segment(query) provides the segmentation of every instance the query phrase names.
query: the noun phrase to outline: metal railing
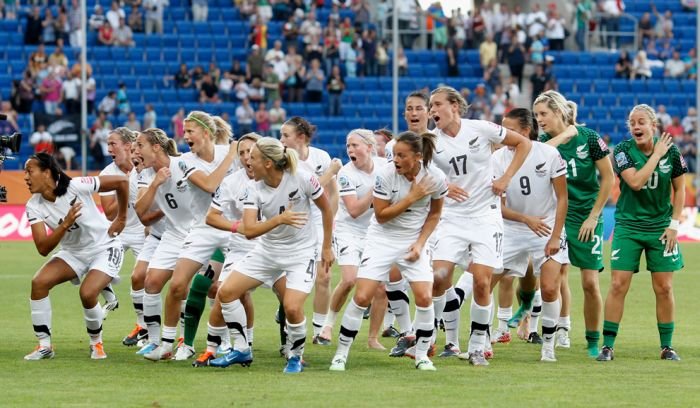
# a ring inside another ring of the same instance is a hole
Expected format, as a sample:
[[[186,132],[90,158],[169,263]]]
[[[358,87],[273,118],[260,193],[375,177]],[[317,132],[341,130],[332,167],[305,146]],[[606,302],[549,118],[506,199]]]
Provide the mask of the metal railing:
[[[596,24],[596,29],[592,32],[586,24],[585,46],[587,50],[621,48],[621,39],[632,37],[632,46],[635,51],[639,49],[639,34],[638,19],[631,15],[625,13],[619,16],[616,24],[612,23],[605,14],[599,13],[592,19]],[[633,31],[612,30],[608,30],[616,25],[619,27],[621,20],[631,20],[633,24]]]

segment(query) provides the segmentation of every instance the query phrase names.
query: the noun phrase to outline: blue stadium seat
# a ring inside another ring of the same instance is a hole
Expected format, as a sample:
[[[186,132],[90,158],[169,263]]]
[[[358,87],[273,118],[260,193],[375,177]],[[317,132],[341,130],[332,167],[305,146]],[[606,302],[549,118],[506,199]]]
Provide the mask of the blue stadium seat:
[[[666,79],[663,84],[665,92],[672,93],[681,93],[682,89],[681,84],[679,80],[671,79]]]
[[[612,92],[618,94],[628,92],[632,91],[631,90],[629,81],[625,79],[614,79],[610,81],[610,88]]]
[[[596,93],[608,93],[609,89],[610,86],[608,81],[604,79],[599,79],[593,82],[593,84],[592,91]]]
[[[636,98],[635,94],[631,93],[621,93],[623,94],[619,94],[619,104],[620,106],[630,108],[636,104]]]
[[[599,95],[599,99],[600,103],[601,106],[608,107],[617,105],[617,95],[612,93],[607,93],[609,94],[603,94]]]

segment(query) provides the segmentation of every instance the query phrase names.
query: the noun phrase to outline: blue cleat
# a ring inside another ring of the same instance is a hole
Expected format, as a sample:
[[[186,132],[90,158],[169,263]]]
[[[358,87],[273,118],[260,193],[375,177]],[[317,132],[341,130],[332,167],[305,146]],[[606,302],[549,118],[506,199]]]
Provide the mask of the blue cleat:
[[[253,356],[251,350],[242,351],[236,350],[231,351],[223,356],[212,360],[209,362],[209,366],[223,368],[231,366],[229,365],[239,364],[244,367],[249,367],[253,360]]]
[[[158,345],[154,343],[148,343],[135,353],[138,355],[143,355],[147,354],[151,352],[158,347]]]
[[[303,365],[300,356],[295,355],[290,357],[287,361],[287,365],[283,371],[284,373],[293,374],[299,373],[303,371]]]

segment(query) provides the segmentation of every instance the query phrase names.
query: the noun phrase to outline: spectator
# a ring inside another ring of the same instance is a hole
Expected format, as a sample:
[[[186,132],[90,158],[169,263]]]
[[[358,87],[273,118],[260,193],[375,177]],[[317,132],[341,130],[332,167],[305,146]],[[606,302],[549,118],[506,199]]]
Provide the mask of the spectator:
[[[231,73],[225,70],[223,78],[219,82],[219,91],[221,98],[224,102],[231,102],[231,94],[233,90],[234,82]]]
[[[383,40],[378,43],[377,50],[377,54],[376,52],[377,57],[378,75],[381,76],[386,76],[389,71],[388,67],[389,59],[389,55],[388,48],[389,46],[387,41]]]
[[[679,138],[685,133],[682,125],[680,117],[673,115],[671,124],[665,127],[665,132],[673,136],[673,138],[677,140]]]
[[[652,11],[656,17],[655,32],[657,38],[673,38],[673,30],[674,26],[672,12],[668,9],[662,16],[658,11],[655,5],[652,2],[651,7]]]
[[[376,30],[370,29],[363,32],[362,43],[362,47],[364,59],[364,72],[365,76],[377,76],[377,47]]]
[[[298,33],[299,35],[298,28],[294,15],[290,15],[286,22],[283,26],[283,30],[282,32],[287,48],[291,46],[295,46],[297,43]]]
[[[3,121],[0,121],[0,134],[10,134],[19,131],[20,129],[17,122],[17,113],[12,107],[11,103],[7,101],[3,101],[0,105],[0,114],[6,115],[7,119]]]
[[[662,130],[671,125],[672,121],[671,117],[667,112],[666,106],[664,105],[659,105],[657,109],[657,120],[660,122]]]
[[[78,47],[82,44],[80,41],[82,37],[81,24],[81,16],[82,14],[79,0],[71,0],[71,5],[68,11],[69,37],[69,45],[72,47]]]
[[[120,18],[119,24],[118,28],[114,30],[114,45],[121,46],[125,46],[130,47],[135,45],[133,38],[133,33],[130,27],[126,24],[126,20],[124,18]]]
[[[64,42],[69,40],[70,28],[68,17],[65,6],[58,7],[58,14],[54,21],[54,27],[56,34],[56,41],[61,40]],[[63,43],[60,44],[62,47]]]
[[[522,44],[516,41],[512,42],[506,53],[506,60],[512,77],[514,77],[517,81],[517,86],[522,90],[522,80],[523,72],[525,64],[525,56],[526,52]]]
[[[131,29],[134,33],[144,33],[144,21],[143,23],[144,16],[139,7],[132,7],[131,12],[128,18],[128,24]]]
[[[120,6],[119,1],[113,0],[111,4],[111,8],[106,14],[106,18],[114,30],[118,28],[120,24],[120,19],[126,19],[126,15],[124,11]]]
[[[27,21],[25,30],[24,35],[24,44],[31,45],[38,45],[42,37],[43,28],[41,14],[41,8],[37,6],[33,6],[31,14],[27,16]]]
[[[156,128],[157,126],[157,115],[151,103],[145,105],[145,113],[143,117],[143,129]],[[184,109],[183,112],[184,115]]]
[[[200,103],[219,103],[220,101],[218,94],[218,89],[217,85],[213,82],[211,76],[208,74],[204,74],[200,87],[200,95],[199,99]]]
[[[88,114],[92,114],[95,108],[96,92],[96,82],[92,76],[91,70],[87,69],[86,72],[86,82],[85,87],[86,85],[87,103],[87,108]],[[77,77],[75,72],[72,74]]]
[[[262,79],[263,74],[264,58],[258,45],[254,44],[251,48],[251,51],[247,58],[246,65],[246,79],[249,81],[256,77]]]
[[[350,18],[346,17],[340,25],[340,35],[339,52],[339,56],[341,61],[345,61],[347,59],[347,55],[351,48],[355,40],[356,33]]]
[[[46,130],[46,126],[43,124],[38,124],[36,130],[31,136],[29,142],[34,148],[34,153],[45,152],[53,154],[54,150],[53,139],[51,134]]]
[[[697,1],[695,0],[681,0],[681,4],[684,12],[694,11],[696,11],[697,7]]]
[[[340,65],[339,36],[339,30],[335,29],[334,23],[329,23],[328,27],[324,31],[324,51],[325,73],[329,75],[333,65]]]
[[[564,41],[566,37],[565,19],[561,18],[559,14],[556,10],[550,10],[549,14],[549,18],[547,22],[546,35],[550,50],[557,51],[564,50]]]
[[[234,87],[237,83],[246,81],[246,71],[241,66],[240,61],[236,59],[237,60],[233,60],[232,65],[229,71],[230,72]]]
[[[215,61],[211,61],[209,64],[208,74],[210,75],[213,83],[218,84],[221,78],[221,70],[217,65]]]
[[[104,168],[105,164],[105,158],[109,155],[107,141],[109,135],[112,129],[112,126],[105,114],[101,112],[91,128],[90,147],[90,151],[94,160],[94,164],[96,168]]]
[[[689,132],[695,134],[697,131],[697,110],[693,107],[689,107],[686,116],[682,119],[681,123],[685,132],[687,133]]]
[[[185,112],[184,108],[180,108],[175,115],[171,118],[171,124],[172,130],[174,137],[174,139],[178,145],[184,144],[184,126]]]
[[[186,89],[192,87],[192,80],[189,72],[185,63],[181,63],[178,72],[175,74],[174,79],[176,88]]]
[[[323,72],[320,68],[320,63],[318,59],[313,59],[310,65],[310,69],[307,71],[305,79],[306,83],[306,102],[316,103],[321,102],[323,93],[325,76]]]
[[[354,4],[351,7],[355,15],[355,25],[360,29],[364,29],[368,27],[371,22],[371,15],[369,7],[367,0],[361,0],[352,3]],[[336,23],[338,22],[339,18],[339,14],[336,9],[336,15],[338,15],[336,18]]]
[[[697,164],[696,159],[697,151],[697,147],[695,138],[694,134],[689,132],[685,132],[681,140],[676,142],[683,158],[687,164],[689,173],[695,173]]]
[[[60,45],[55,48],[53,53],[49,57],[48,61],[50,66],[54,67],[60,75],[58,76],[64,76],[68,68],[69,62],[64,52],[63,47]],[[61,43],[63,42],[59,41]]]
[[[306,14],[306,18],[303,22],[300,27],[299,33],[303,36],[303,42],[305,46],[311,44],[312,44],[312,39],[317,39],[321,37],[322,32],[322,28],[320,23],[316,19],[316,14],[313,10]]]
[[[474,118],[479,119],[486,109],[490,103],[489,99],[488,99],[486,87],[483,83],[479,83],[476,87],[474,91],[474,96],[471,101],[470,109]]]
[[[676,79],[687,78],[686,70],[686,66],[684,62],[680,58],[680,54],[678,51],[674,51],[673,54],[672,59],[666,60],[665,65],[664,76],[667,77]]]
[[[459,70],[459,52],[462,47],[460,40],[454,38],[450,38],[447,45],[446,49],[447,67],[447,77],[456,77],[460,75]]]
[[[696,50],[695,48],[691,48],[688,53],[683,59],[683,60],[686,65],[686,70],[689,79],[696,80],[697,78],[697,67]]]
[[[546,90],[550,81],[550,76],[546,73],[545,73],[543,65],[539,64],[535,66],[535,72],[531,75],[530,79],[532,83],[532,104],[534,101],[540,94]]]
[[[341,104],[342,94],[345,88],[345,84],[343,80],[339,66],[335,65],[332,69],[326,84],[326,88],[328,92],[329,100],[328,98],[329,112],[329,116],[341,116]]]
[[[264,58],[265,62],[271,63],[277,60],[277,58],[284,59],[285,55],[284,51],[282,49],[282,42],[279,40],[275,40],[272,48],[267,51]]]
[[[631,75],[633,66],[632,62],[627,51],[625,50],[621,50],[620,55],[615,65],[615,77],[620,78],[629,79]]]
[[[539,65],[544,63],[544,53],[546,49],[543,37],[542,32],[540,32],[535,35],[530,47],[530,62],[535,65]]]
[[[506,94],[508,95],[508,99],[512,101],[517,101],[519,98],[521,93],[520,88],[515,77],[511,75],[509,79],[509,82],[506,89]]]
[[[146,11],[145,30],[147,34],[155,33],[159,34],[163,34],[163,13],[165,7],[169,6],[169,0],[144,0],[144,7]]]
[[[248,98],[244,98],[241,104],[237,107],[235,112],[237,121],[238,129],[238,134],[243,135],[249,133],[253,131],[252,125],[255,115],[255,113],[251,107]]]
[[[98,106],[98,112],[101,114],[105,114],[106,116],[114,114],[116,110],[117,104],[116,98],[117,93],[114,91],[110,91],[100,102]]]
[[[208,0],[192,0],[192,14],[194,22],[206,22],[208,19]]]
[[[281,83],[288,77],[290,69],[285,59],[280,57],[278,53],[272,62],[273,67],[273,71],[279,79]]]
[[[272,7],[269,0],[259,0],[257,5],[257,9],[258,17],[261,23],[266,24],[272,18],[273,14]]]
[[[497,60],[494,57],[488,64],[486,68],[484,69],[483,78],[490,90],[495,90],[496,87],[501,85],[501,75]]]
[[[202,80],[205,73],[202,66],[201,65],[197,65],[191,70],[190,75],[195,88],[199,91],[200,89]]]
[[[72,72],[68,71],[66,79],[62,82],[63,101],[68,115],[80,114],[80,91],[81,83],[80,79],[73,76]]]
[[[31,112],[33,102],[35,97],[34,88],[35,84],[31,74],[29,70],[26,70],[21,81],[19,85],[19,91],[20,105],[17,110],[20,113],[26,114]]]
[[[4,0],[4,7],[1,11],[2,11],[4,15],[4,19],[9,20],[16,20],[17,18],[17,1],[19,0]]]
[[[673,57],[673,53],[676,51],[671,39],[663,39],[662,42],[662,46],[660,51],[659,49],[658,57],[660,60],[665,61],[670,59]]]
[[[352,78],[357,77],[358,71],[358,62],[360,57],[358,53],[358,48],[356,43],[352,43],[350,47],[346,52],[345,64],[346,70],[346,75]]]
[[[127,120],[124,124],[124,126],[134,131],[139,132],[142,130],[141,125],[136,116],[135,112],[129,112],[128,115]]]
[[[61,101],[61,94],[62,84],[55,71],[50,69],[48,75],[41,83],[40,90],[43,97],[44,107],[45,113],[55,115]]]
[[[447,24],[448,20],[445,14],[441,4],[438,0],[431,4],[427,10],[427,12],[433,20],[433,45],[438,49],[444,49],[447,44]]]
[[[539,3],[535,3],[532,7],[532,11],[526,14],[526,18],[525,22],[527,29],[528,36],[532,38],[545,31],[546,26],[547,22],[547,16],[544,11],[542,11]]]
[[[265,96],[265,90],[260,79],[256,77],[250,84],[247,89],[247,98],[252,102],[260,102],[264,100]]]
[[[260,135],[265,136],[270,136],[270,129],[271,125],[270,120],[270,115],[266,108],[266,103],[262,102],[258,104],[258,108],[255,113],[255,119],[257,131]]]
[[[577,26],[576,33],[576,44],[580,51],[586,51],[585,42],[585,37],[588,30],[593,11],[593,0],[575,0],[576,12],[576,20]]]
[[[487,33],[484,42],[482,42],[479,48],[480,62],[482,68],[486,69],[491,60],[497,58],[497,44],[493,40],[493,36],[491,33]]]
[[[56,43],[57,34],[55,29],[53,13],[52,14],[51,8],[46,8],[44,18],[41,24],[42,26],[42,43],[52,45]]]
[[[607,49],[613,50],[619,47],[619,38],[616,33],[620,31],[620,17],[624,10],[624,3],[617,0],[604,0],[602,4],[603,20],[606,31],[608,34],[606,39]],[[609,34],[614,33],[616,34]]]
[[[640,50],[636,55],[633,62],[631,75],[631,79],[635,79],[637,77],[648,79],[652,77],[651,67],[647,58],[646,51]]]
[[[276,99],[273,104],[273,107],[269,111],[269,117],[271,125],[270,127],[272,136],[278,138],[280,137],[281,128],[286,120],[286,111],[281,105],[283,100],[279,99]]]
[[[116,98],[118,111],[119,114],[126,115],[131,111],[127,93],[126,90],[126,86],[124,82],[120,82],[118,86],[119,86],[118,90],[116,94]]]
[[[658,59],[659,57],[659,50],[658,48],[656,39],[652,38],[652,39],[648,40],[645,48],[644,49],[646,53],[648,59]]]
[[[270,63],[265,64],[264,77],[264,81],[262,85],[265,90],[265,101],[270,103],[280,97],[280,78],[274,70],[274,65]]]
[[[655,36],[655,32],[654,27],[651,20],[651,15],[649,12],[645,12],[640,19],[638,24],[639,38],[639,44],[643,45],[649,40],[653,39]]]
[[[290,58],[291,51],[287,56],[286,60],[293,61],[289,68],[289,71],[284,82],[287,93],[287,102],[303,102],[303,95],[305,87],[304,78],[306,73],[305,68],[300,59]],[[293,48],[289,49],[293,51]]]
[[[104,14],[103,8],[97,3],[94,7],[94,13],[90,16],[89,21],[89,29],[92,31],[99,31],[102,27],[106,21],[106,18]]]
[[[494,89],[494,91],[490,98],[491,106],[491,113],[493,114],[495,123],[501,123],[506,111],[508,104],[508,96],[504,91],[502,85],[497,85]]]
[[[45,47],[43,43],[40,43],[35,51],[30,55],[28,67],[32,77],[37,77],[40,71],[46,67],[48,61],[48,57],[45,51]]]
[[[105,21],[100,29],[98,33],[98,40],[100,44],[105,45],[113,45],[115,41],[114,31],[111,25],[108,21]]]

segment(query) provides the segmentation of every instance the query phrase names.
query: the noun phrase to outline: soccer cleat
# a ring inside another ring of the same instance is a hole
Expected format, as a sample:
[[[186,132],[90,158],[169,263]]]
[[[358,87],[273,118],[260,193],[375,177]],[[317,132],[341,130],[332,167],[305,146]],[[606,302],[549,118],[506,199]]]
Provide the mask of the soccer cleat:
[[[543,345],[541,352],[541,361],[546,362],[556,362],[557,360],[555,354],[553,345],[549,344],[551,345]]]
[[[153,349],[149,352],[143,354],[144,358],[151,361],[170,360],[172,357],[172,347],[170,344],[168,347],[161,345]]]
[[[509,331],[504,331],[496,330],[493,337],[491,339],[491,344],[500,343],[506,344],[511,342],[511,335]]]
[[[556,336],[556,347],[559,348],[565,348],[567,349],[571,347],[571,344],[568,332],[568,329],[562,327],[557,329]]]
[[[222,344],[218,346],[216,351],[216,355],[223,355],[233,351],[233,348],[230,343],[226,344],[223,344],[222,342]]]
[[[103,343],[100,342],[90,346],[91,355],[91,359],[95,360],[106,359],[107,357],[106,353],[104,351],[103,347]]]
[[[605,361],[610,361],[614,360],[614,353],[612,348],[605,346],[604,346],[599,354],[596,359],[598,361],[604,362]]]
[[[123,345],[128,346],[132,346],[137,345],[139,341],[146,338],[148,334],[147,330],[136,324],[134,329],[122,340]]]
[[[486,366],[490,365],[486,358],[483,351],[479,350],[475,350],[474,352],[468,354],[468,360],[471,365],[478,366]]]
[[[108,313],[115,310],[119,307],[119,304],[118,299],[115,298],[113,301],[105,302],[106,303],[102,306],[103,316],[103,320],[106,320]]]
[[[680,358],[674,349],[670,347],[664,347],[661,351],[660,359],[664,360],[675,361],[680,361],[681,359]]]
[[[312,344],[318,345],[327,346],[331,344],[331,340],[329,339],[324,338],[319,335],[315,335],[312,340]]]
[[[177,348],[177,349],[175,353],[174,360],[179,361],[183,361],[187,360],[191,358],[196,354],[194,348],[190,346],[184,344]]]
[[[24,356],[24,360],[31,361],[35,361],[43,359],[50,359],[54,358],[55,354],[53,347],[49,346],[48,347],[44,346],[37,346],[32,352]]]
[[[593,346],[591,347],[587,347],[587,351],[588,357],[592,358],[596,358],[598,356],[599,352],[599,350],[597,346]]]
[[[400,337],[400,334],[398,330],[392,326],[387,327],[389,328],[384,329],[382,333],[382,337],[387,338],[391,337],[392,338],[396,338]]]
[[[389,355],[391,357],[403,357],[409,348],[415,345],[416,341],[415,335],[407,335],[399,337],[399,338],[395,347],[392,348]]]
[[[485,359],[488,360],[492,359],[494,356],[494,352],[490,342],[486,342],[483,354]]]
[[[213,367],[225,368],[235,364],[239,364],[244,367],[248,367],[252,364],[253,360],[252,350],[250,348],[245,351],[234,350],[228,353],[221,357],[214,359],[209,362],[209,365]]]
[[[543,341],[540,335],[536,332],[531,332],[528,337],[527,340],[528,343],[535,344],[543,344]]]
[[[214,354],[208,351],[206,351],[200,355],[194,362],[193,360],[192,366],[196,368],[209,366],[211,361],[215,358]]]
[[[283,372],[287,374],[293,374],[300,373],[304,370],[304,366],[302,362],[301,357],[297,355],[293,355],[287,360],[287,364],[284,369]]]
[[[329,371],[339,371],[337,372],[345,371],[346,362],[346,358],[342,356],[338,355],[336,355],[333,359],[329,368]]]
[[[416,353],[416,347],[415,345],[410,347],[405,351],[404,356],[411,358],[411,359],[415,359]],[[435,344],[431,344],[428,350],[427,355],[428,357],[432,357],[434,356],[436,352],[436,348]]]
[[[439,354],[439,357],[452,357],[457,356],[461,353],[459,347],[455,345],[452,343],[448,343],[448,344],[444,346],[444,351]]]
[[[142,346],[142,348],[135,353],[138,355],[144,355],[151,352],[152,351],[156,348],[158,347],[158,345],[154,343],[147,343],[146,345]]]
[[[417,370],[424,371],[436,371],[436,369],[432,361],[427,358],[417,360],[415,366]]]

